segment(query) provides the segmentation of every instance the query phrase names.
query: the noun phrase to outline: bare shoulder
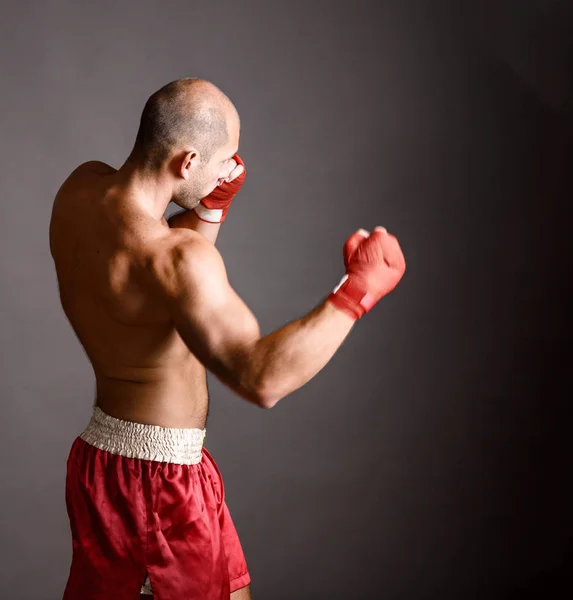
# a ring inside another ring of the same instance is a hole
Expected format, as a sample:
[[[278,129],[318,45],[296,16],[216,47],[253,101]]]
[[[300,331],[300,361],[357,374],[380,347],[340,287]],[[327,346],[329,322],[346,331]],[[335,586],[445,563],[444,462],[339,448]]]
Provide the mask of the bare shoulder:
[[[117,170],[109,165],[100,161],[88,161],[77,166],[64,181],[60,188],[59,193],[61,193],[73,188],[81,187],[81,185],[93,179],[107,175],[111,175],[117,172]]]
[[[53,206],[52,219],[57,215],[66,222],[73,217],[67,209],[70,202],[75,203],[79,197],[90,193],[94,188],[96,183],[103,177],[107,175],[111,175],[117,171],[108,164],[98,161],[88,161],[76,167],[60,186],[54,198]]]
[[[88,161],[81,164],[72,172],[71,176],[76,175],[86,175],[95,174],[97,175],[112,174],[117,172],[117,169],[101,161],[97,161]]]
[[[226,278],[226,274],[223,260],[219,252],[214,245],[198,233],[191,230],[181,229],[173,229],[154,244],[149,256],[149,267],[148,271],[154,281],[154,285],[159,285],[163,293],[167,293],[174,296],[192,293],[192,289],[198,285],[206,286],[214,279]]]

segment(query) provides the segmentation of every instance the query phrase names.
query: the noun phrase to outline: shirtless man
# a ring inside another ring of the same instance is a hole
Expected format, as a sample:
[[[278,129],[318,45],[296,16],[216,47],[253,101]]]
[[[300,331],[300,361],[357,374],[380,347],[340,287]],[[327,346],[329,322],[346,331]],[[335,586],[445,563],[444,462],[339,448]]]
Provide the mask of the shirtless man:
[[[67,464],[66,499],[73,537],[73,559],[63,600],[121,600],[154,593],[159,600],[250,598],[250,579],[241,546],[226,505],[220,471],[203,445],[208,405],[205,367],[244,399],[267,409],[314,377],[333,356],[357,320],[397,285],[406,267],[397,239],[378,226],[371,234],[361,229],[348,238],[343,251],[346,273],[340,285],[310,314],[262,338],[255,317],[229,284],[221,256],[214,246],[220,226],[247,172],[238,153],[240,121],[232,102],[214,84],[194,78],[171,82],[150,97],[145,106],[133,151],[119,171],[99,161],[80,165],[63,184],[55,199],[50,227],[50,246],[56,269],[62,306],[95,371],[96,389],[95,411],[85,431],[75,440]],[[185,210],[166,221],[163,214],[171,200]]]

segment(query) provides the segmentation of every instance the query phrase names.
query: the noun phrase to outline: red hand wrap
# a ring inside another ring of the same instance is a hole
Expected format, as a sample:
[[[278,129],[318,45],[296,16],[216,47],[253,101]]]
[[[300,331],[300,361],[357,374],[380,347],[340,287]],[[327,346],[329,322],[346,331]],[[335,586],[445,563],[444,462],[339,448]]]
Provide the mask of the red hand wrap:
[[[231,182],[225,182],[215,188],[207,197],[203,198],[198,206],[194,209],[197,215],[201,220],[212,223],[222,223],[226,218],[230,206],[235,196],[240,189],[246,176],[246,170],[242,160],[237,153],[233,158],[237,163],[243,166],[243,172]]]
[[[379,230],[375,230],[368,238],[357,232],[348,239],[344,247],[344,261],[348,271],[337,288],[329,295],[328,300],[341,310],[355,319],[359,319],[366,313],[384,296],[394,289],[402,277],[406,266],[403,254],[396,238],[388,233]]]

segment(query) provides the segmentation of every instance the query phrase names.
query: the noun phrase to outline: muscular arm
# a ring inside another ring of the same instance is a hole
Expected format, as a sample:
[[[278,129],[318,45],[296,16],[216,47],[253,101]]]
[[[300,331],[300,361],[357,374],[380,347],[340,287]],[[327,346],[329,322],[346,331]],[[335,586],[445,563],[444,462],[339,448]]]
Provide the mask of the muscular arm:
[[[250,356],[252,361],[251,366],[258,377],[259,393],[265,407],[271,407],[282,398],[301,387],[316,375],[331,359],[353,327],[354,321],[328,302],[324,301],[309,314],[262,338],[257,341]]]
[[[352,328],[354,320],[328,302],[323,303],[309,314],[262,338],[258,323],[253,314],[229,284],[222,259],[216,248],[197,235],[186,236],[169,257],[165,257],[155,270],[159,293],[169,307],[175,325],[183,340],[200,361],[224,383],[244,398],[264,408],[271,408],[281,399],[305,384],[324,367],[340,346]]]

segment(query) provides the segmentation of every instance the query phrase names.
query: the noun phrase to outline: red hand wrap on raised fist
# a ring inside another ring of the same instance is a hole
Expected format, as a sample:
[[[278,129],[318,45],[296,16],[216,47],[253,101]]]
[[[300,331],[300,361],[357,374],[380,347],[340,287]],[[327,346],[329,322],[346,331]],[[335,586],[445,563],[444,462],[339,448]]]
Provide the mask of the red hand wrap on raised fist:
[[[194,209],[198,217],[202,220],[211,223],[222,223],[225,219],[230,206],[235,196],[240,189],[246,176],[246,170],[243,162],[237,153],[233,158],[237,163],[243,166],[243,172],[232,181],[223,183],[215,188],[207,197],[203,198],[198,206]]]
[[[406,265],[404,257],[396,238],[383,230],[378,228],[368,237],[359,231],[350,236],[345,245],[343,251],[346,273],[341,282],[328,298],[334,305],[357,320],[366,313],[384,296],[394,289],[404,274]]]

